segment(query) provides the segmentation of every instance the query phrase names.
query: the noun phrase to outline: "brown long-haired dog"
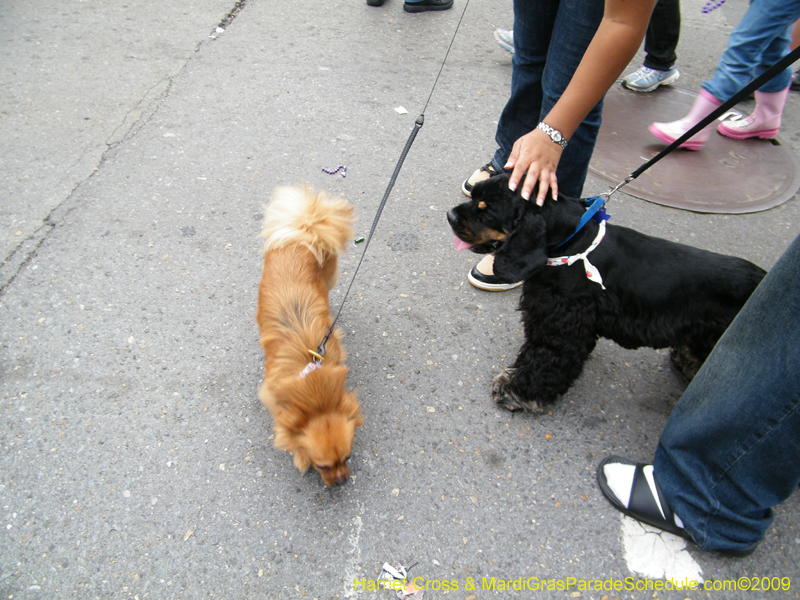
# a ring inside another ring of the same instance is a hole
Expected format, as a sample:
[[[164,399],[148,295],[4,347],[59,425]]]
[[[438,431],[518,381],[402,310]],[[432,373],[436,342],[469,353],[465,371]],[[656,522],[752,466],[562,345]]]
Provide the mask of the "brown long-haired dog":
[[[345,355],[338,331],[334,329],[325,346],[325,357],[320,363],[314,355],[331,326],[328,292],[338,278],[338,256],[352,236],[353,208],[341,198],[332,198],[320,191],[307,186],[278,188],[266,208],[262,235],[265,239],[263,271],[260,285],[256,317],[260,331],[260,343],[265,353],[265,378],[259,389],[259,397],[274,419],[274,446],[293,453],[295,466],[303,473],[312,465],[320,474],[327,485],[343,485],[351,475],[346,461],[350,455],[356,427],[364,422],[355,395],[346,390],[345,381],[348,370],[344,365]]]

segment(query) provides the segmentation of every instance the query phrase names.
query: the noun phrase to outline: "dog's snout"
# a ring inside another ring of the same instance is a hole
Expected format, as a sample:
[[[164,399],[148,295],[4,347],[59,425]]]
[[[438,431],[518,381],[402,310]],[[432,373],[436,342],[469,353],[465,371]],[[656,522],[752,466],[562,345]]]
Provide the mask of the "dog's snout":
[[[458,218],[455,209],[450,209],[447,213],[447,219],[450,225],[453,226],[457,224],[458,222]]]

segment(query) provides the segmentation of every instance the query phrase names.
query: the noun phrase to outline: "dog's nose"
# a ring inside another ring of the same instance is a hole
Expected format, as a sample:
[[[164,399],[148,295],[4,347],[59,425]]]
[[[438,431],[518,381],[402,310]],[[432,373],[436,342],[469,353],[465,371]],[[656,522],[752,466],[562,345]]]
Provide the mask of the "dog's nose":
[[[447,219],[450,225],[453,226],[458,223],[458,219],[454,209],[450,209],[447,213]]]
[[[348,478],[345,474],[336,479],[335,484],[335,486],[339,487],[343,485],[347,482]]]

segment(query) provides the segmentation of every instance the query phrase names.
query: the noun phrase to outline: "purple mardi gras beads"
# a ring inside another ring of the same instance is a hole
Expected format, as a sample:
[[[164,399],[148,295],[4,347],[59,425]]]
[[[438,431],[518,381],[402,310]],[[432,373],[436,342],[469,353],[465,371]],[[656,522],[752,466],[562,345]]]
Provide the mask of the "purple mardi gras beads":
[[[327,169],[323,167],[322,170],[324,172],[331,175],[334,175],[341,172],[341,176],[345,179],[347,169],[345,165],[340,165],[335,169]]]
[[[702,13],[707,14],[714,10],[718,8],[724,4],[725,0],[718,0],[717,2],[713,2],[713,0],[708,0],[705,5],[702,9]]]

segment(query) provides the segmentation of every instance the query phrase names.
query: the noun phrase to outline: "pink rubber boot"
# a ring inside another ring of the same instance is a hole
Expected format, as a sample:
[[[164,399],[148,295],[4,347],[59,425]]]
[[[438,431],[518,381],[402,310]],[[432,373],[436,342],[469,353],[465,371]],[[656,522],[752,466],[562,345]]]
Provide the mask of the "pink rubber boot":
[[[698,96],[688,114],[680,120],[669,123],[652,123],[648,129],[653,135],[666,144],[671,144],[723,103],[703,88]],[[691,150],[701,150],[707,141],[714,123],[712,123],[684,143],[679,147]]]
[[[738,120],[726,120],[717,127],[720,134],[736,139],[744,139],[754,137],[767,139],[776,137],[780,127],[782,114],[790,88],[786,87],[783,91],[772,93],[755,92],[756,104],[754,112],[746,118]]]

